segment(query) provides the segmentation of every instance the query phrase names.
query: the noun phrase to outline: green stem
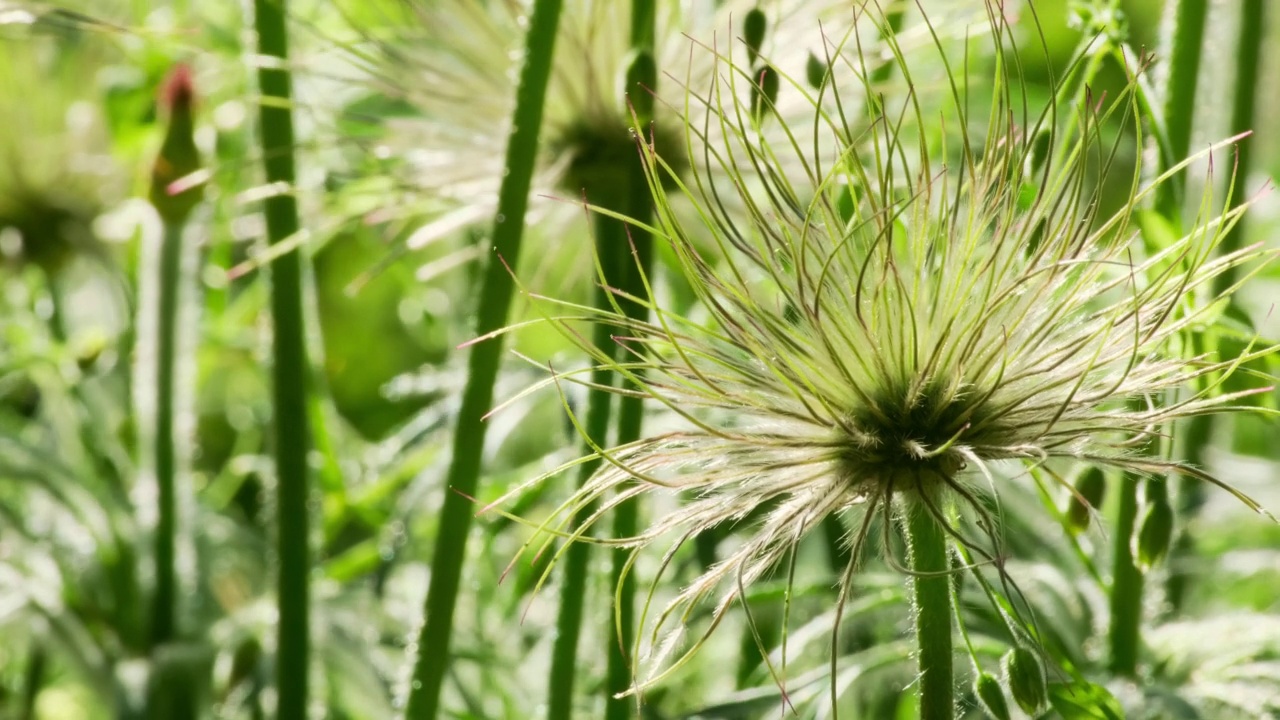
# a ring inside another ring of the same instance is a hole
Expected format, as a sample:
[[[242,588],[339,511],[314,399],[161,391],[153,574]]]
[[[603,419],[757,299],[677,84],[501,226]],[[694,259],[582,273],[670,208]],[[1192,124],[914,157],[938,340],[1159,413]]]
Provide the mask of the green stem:
[[[1175,0],[1167,7],[1167,12],[1172,13],[1172,21],[1163,114],[1171,161],[1177,162],[1188,154],[1195,111],[1197,87],[1207,15],[1208,0]],[[1176,177],[1175,181],[1163,183],[1157,194],[1156,207],[1160,214],[1180,227],[1185,183]]]
[[[18,716],[22,720],[37,720],[36,709],[38,697],[46,679],[47,662],[48,657],[43,640],[36,640],[29,650],[27,664],[24,674],[20,710]]]
[[[1241,0],[1238,39],[1236,45],[1235,80],[1231,121],[1231,133],[1236,134],[1251,130],[1255,123],[1257,82],[1266,17],[1264,0]],[[1175,613],[1184,602],[1188,578],[1175,559],[1190,555],[1194,549],[1194,540],[1186,530],[1186,521],[1195,514],[1203,503],[1203,484],[1195,478],[1181,478],[1178,487],[1178,516],[1184,525],[1171,550],[1170,572],[1166,582],[1167,601]],[[1185,446],[1185,460],[1194,467],[1202,467],[1213,432],[1214,418],[1209,415],[1199,415],[1188,420],[1183,438]],[[1247,180],[1253,168],[1253,139],[1249,138],[1236,145],[1236,176],[1228,206],[1235,207],[1246,200]],[[1225,236],[1217,252],[1221,257],[1236,252],[1243,244],[1247,232],[1246,225],[1249,216],[1245,213]],[[1232,266],[1214,278],[1211,293],[1211,297],[1218,297],[1233,285],[1238,277],[1238,267]],[[1196,345],[1192,350],[1196,355],[1206,351],[1204,340],[1194,341]]]
[[[490,408],[503,342],[498,338],[471,347],[467,379],[454,436],[452,460],[447,474],[438,532],[431,563],[432,573],[405,716],[413,720],[431,720],[436,717],[444,678],[449,665],[449,645],[461,572],[473,511],[470,500],[477,488],[487,424],[482,419]],[[480,336],[505,326],[514,285],[506,265],[517,265],[532,176],[535,168],[544,103],[562,0],[535,0],[526,37],[526,53],[517,90],[513,127],[506,151],[505,173],[501,183],[492,239],[495,257],[486,265],[477,318],[477,332]]]
[[[587,583],[591,545],[585,541],[577,541],[566,550],[563,582],[549,677],[547,718],[572,718],[573,694],[577,668],[577,657]],[[607,366],[600,364],[591,372],[591,382],[598,387],[589,390],[584,430],[593,442],[602,447],[607,441],[613,392],[603,389],[611,383],[612,374]],[[596,239],[602,264],[608,271],[617,267],[611,249],[626,241],[623,226],[617,221],[599,214],[596,218]],[[593,332],[593,343],[604,353],[612,355],[612,326],[597,322]],[[601,459],[597,458],[580,466],[577,484],[580,489],[600,466]],[[597,506],[593,503],[577,512],[570,526],[576,528],[578,523],[595,512]],[[596,307],[609,308],[608,292],[602,288],[597,288]],[[588,445],[585,452],[593,451]]]
[[[1138,478],[1126,475],[1119,480],[1117,518],[1113,533],[1113,577],[1110,592],[1110,670],[1117,675],[1128,677],[1136,676],[1138,660],[1140,629],[1142,614],[1143,577],[1135,562],[1131,547],[1138,511]]]
[[[951,581],[946,532],[924,502],[912,502],[903,509],[903,527],[911,572],[920,574],[912,577],[914,621],[917,649],[920,716],[921,720],[952,720],[955,710],[953,673]]]
[[[270,264],[270,304],[273,321],[273,389],[277,498],[278,628],[276,664],[277,720],[304,720],[308,713],[309,624],[309,582],[308,455],[309,439],[306,381],[309,371],[306,354],[302,294],[302,269],[299,250],[293,249],[282,254]],[[260,67],[257,74],[263,101],[260,105],[261,140],[266,182],[283,184],[291,189],[295,186],[294,141],[290,74],[281,67]],[[255,0],[254,5],[259,54],[286,63],[288,56],[286,0]],[[296,196],[290,191],[267,198],[264,208],[268,238],[272,246],[288,240],[300,230]]]
[[[1262,44],[1267,21],[1265,0],[1241,0],[1240,21],[1240,33],[1236,45],[1235,82],[1230,131],[1234,134],[1254,130],[1256,122],[1256,103],[1259,68],[1261,64]],[[1249,190],[1247,180],[1253,168],[1254,140],[1250,138],[1236,145],[1236,180],[1228,205],[1234,207],[1243,202]],[[1219,255],[1229,255],[1241,247],[1247,234],[1246,224],[1250,216],[1246,213],[1240,217],[1235,226],[1226,234],[1218,251]],[[1238,278],[1239,268],[1233,265],[1214,278],[1212,296],[1217,297],[1233,285]]]
[[[636,585],[634,575],[626,572],[629,553],[616,552],[612,555],[611,586],[615,588],[615,605],[607,643],[606,720],[626,720],[632,716],[633,699],[616,697],[630,687],[632,678],[631,657],[635,631]],[[652,239],[647,233],[632,231],[631,238],[635,255],[631,258],[625,236],[618,244],[616,267],[619,271],[621,288],[629,295],[643,298],[646,294],[643,278],[651,272],[653,250]],[[651,62],[636,62],[629,68],[626,86],[632,107],[641,123],[653,122],[653,97],[658,81],[655,64]],[[631,39],[632,52],[653,57],[656,17],[654,0],[632,0]],[[643,165],[639,162],[638,147],[636,160],[628,168],[626,210],[628,216],[642,223],[648,223],[652,213],[652,200]],[[623,397],[620,402],[617,443],[621,445],[637,440],[642,432],[644,405],[642,397]],[[613,517],[612,538],[635,537],[639,527],[639,508],[636,499],[618,506]],[[621,306],[628,317],[640,321],[648,319],[648,309],[639,303],[623,300]]]
[[[159,260],[159,285],[157,299],[156,393],[154,455],[157,490],[157,521],[153,548],[156,576],[152,610],[151,639],[153,646],[169,642],[176,632],[175,619],[178,597],[176,585],[175,553],[177,524],[175,426],[175,397],[174,393],[183,231],[183,224],[165,221]]]

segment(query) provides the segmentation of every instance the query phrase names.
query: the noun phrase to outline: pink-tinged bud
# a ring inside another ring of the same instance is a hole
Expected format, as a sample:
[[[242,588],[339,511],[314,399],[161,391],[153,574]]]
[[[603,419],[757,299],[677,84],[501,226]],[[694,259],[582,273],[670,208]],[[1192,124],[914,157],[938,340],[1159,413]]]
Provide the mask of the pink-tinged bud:
[[[150,200],[166,223],[183,224],[203,195],[203,182],[192,179],[200,169],[200,157],[194,141],[193,111],[195,95],[191,69],[185,64],[177,64],[161,88],[158,100],[168,126],[163,144],[153,166]]]
[[[180,62],[173,69],[161,88],[159,99],[161,108],[167,113],[184,110],[191,111],[195,101],[195,96],[192,72],[189,65]]]

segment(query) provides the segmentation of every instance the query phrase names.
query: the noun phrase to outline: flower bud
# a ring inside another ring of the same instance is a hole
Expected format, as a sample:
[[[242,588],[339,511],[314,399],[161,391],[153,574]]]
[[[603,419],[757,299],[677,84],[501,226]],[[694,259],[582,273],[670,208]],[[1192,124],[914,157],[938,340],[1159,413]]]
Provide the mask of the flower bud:
[[[982,706],[988,715],[996,720],[1010,720],[1010,715],[1002,687],[997,679],[988,673],[982,671],[975,680],[974,691]]]
[[[779,78],[777,72],[771,66],[765,65],[755,71],[755,81],[752,87],[751,106],[757,123],[762,121],[766,113],[770,111],[776,102],[779,90]]]
[[[1171,543],[1173,524],[1173,513],[1168,501],[1163,499],[1152,503],[1142,521],[1137,540],[1137,560],[1139,567],[1145,571],[1157,564],[1167,555]]]
[[[177,65],[161,89],[160,104],[167,121],[166,136],[152,169],[150,200],[166,223],[181,225],[200,201],[203,191],[203,183],[190,183],[189,179],[201,166],[199,154],[194,141],[194,126],[193,121],[195,98],[191,70],[185,65]]]
[[[1042,664],[1034,651],[1024,646],[1018,646],[1006,654],[1003,664],[1011,694],[1019,706],[1028,714],[1034,715],[1047,703],[1047,682]]]
[[[1079,534],[1087,530],[1090,520],[1090,513],[1102,503],[1105,493],[1105,475],[1098,467],[1088,467],[1076,482],[1075,491],[1070,497],[1066,514],[1066,521],[1067,529],[1073,534]]]
[[[819,90],[824,84],[828,68],[826,63],[817,57],[814,53],[810,52],[806,64],[806,76],[808,84],[815,90]]]
[[[767,22],[764,12],[757,7],[749,11],[744,18],[743,27],[743,38],[747,48],[749,65],[754,65],[764,40],[767,28]]]

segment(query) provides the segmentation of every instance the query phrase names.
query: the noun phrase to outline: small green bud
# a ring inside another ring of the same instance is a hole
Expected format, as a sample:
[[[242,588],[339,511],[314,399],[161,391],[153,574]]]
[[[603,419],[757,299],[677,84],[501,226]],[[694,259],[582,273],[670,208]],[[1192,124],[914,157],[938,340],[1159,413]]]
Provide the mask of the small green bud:
[[[747,48],[749,65],[754,65],[764,41],[767,28],[767,20],[764,13],[758,7],[752,9],[746,14],[743,24],[743,38]]]
[[[1069,499],[1066,517],[1067,529],[1074,534],[1079,534],[1087,530],[1090,520],[1090,513],[1098,508],[1102,502],[1105,494],[1105,476],[1101,469],[1094,467],[1088,467],[1076,482],[1075,491]]]
[[[986,713],[996,720],[1010,720],[1010,714],[1002,686],[996,678],[988,673],[982,671],[975,680],[974,691]]]
[[[757,123],[762,122],[765,115],[773,106],[776,102],[779,90],[779,78],[777,72],[770,66],[764,65],[757,70],[754,77],[755,81],[752,87],[751,106]]]
[[[1035,715],[1047,703],[1047,683],[1044,669],[1035,652],[1028,647],[1018,646],[1006,654],[1003,660],[1004,670],[1011,694],[1019,706],[1028,714]]]
[[[1171,544],[1173,524],[1173,512],[1167,500],[1160,500],[1152,503],[1142,521],[1137,540],[1137,563],[1144,570],[1148,570],[1160,562],[1167,554]]]
[[[819,90],[824,84],[828,69],[827,64],[818,58],[814,53],[810,52],[806,64],[806,76],[808,84],[815,90]]]

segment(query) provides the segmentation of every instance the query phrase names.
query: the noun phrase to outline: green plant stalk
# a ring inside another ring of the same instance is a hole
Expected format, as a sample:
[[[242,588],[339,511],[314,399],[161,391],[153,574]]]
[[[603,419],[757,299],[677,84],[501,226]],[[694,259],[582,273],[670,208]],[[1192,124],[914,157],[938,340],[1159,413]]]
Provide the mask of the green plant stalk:
[[[24,674],[20,710],[18,716],[21,720],[36,720],[36,713],[37,699],[45,681],[48,656],[45,648],[43,639],[37,639],[29,650],[26,668]]]
[[[1264,34],[1267,25],[1266,0],[1241,0],[1240,33],[1236,44],[1235,77],[1231,122],[1231,131],[1234,135],[1255,129],[1258,74],[1261,65]],[[1254,139],[1247,139],[1236,145],[1236,179],[1228,205],[1234,207],[1243,202],[1249,190],[1247,180],[1254,167]],[[1242,248],[1247,234],[1246,224],[1250,216],[1246,212],[1226,235],[1218,251],[1220,255],[1228,255]],[[1213,283],[1213,295],[1218,296],[1236,283],[1240,269],[1233,265],[1217,276]]]
[[[159,287],[156,310],[158,317],[157,329],[156,402],[154,457],[157,488],[157,520],[153,549],[156,575],[152,611],[151,641],[154,646],[170,641],[176,633],[175,620],[178,599],[175,556],[177,517],[175,418],[176,409],[175,382],[177,335],[177,322],[180,305],[180,278],[184,225],[165,221],[160,248]]]
[[[625,573],[629,554],[625,552],[613,552],[611,569],[611,586],[615,588],[615,611],[610,621],[607,644],[606,720],[625,720],[631,717],[634,699],[615,697],[632,686],[631,649],[634,645],[636,580],[633,573]],[[621,266],[629,270],[623,275],[629,280],[623,287],[625,291],[639,297],[644,297],[643,284],[640,280],[640,272],[649,273],[652,265],[652,240],[643,233],[633,233],[635,259]],[[622,445],[638,440],[642,430],[644,406],[642,397],[627,396],[621,399],[616,443]],[[635,537],[639,526],[639,509],[637,500],[633,499],[618,506],[614,512],[612,538]],[[633,177],[630,183],[634,194],[638,186],[644,198],[633,197],[628,216],[646,223],[651,212],[648,193],[643,181]],[[647,309],[634,303],[624,303],[623,307],[629,317],[641,320],[647,319]]]
[[[1162,114],[1169,153],[1162,157],[1162,171],[1166,169],[1163,164],[1185,157],[1189,150],[1207,12],[1208,0],[1176,0],[1165,9],[1171,16],[1169,63]],[[1122,478],[1113,556],[1113,582],[1109,600],[1111,608],[1109,634],[1112,672],[1131,677],[1136,674],[1142,612],[1143,577],[1134,560],[1130,542],[1134,534],[1140,509],[1137,500],[1138,477],[1128,476]],[[1185,183],[1177,179],[1165,183],[1158,189],[1155,203],[1156,211],[1181,233]],[[1159,500],[1165,486],[1154,487],[1154,482],[1149,484]],[[1142,452],[1158,452],[1158,444],[1153,444]]]
[[[155,397],[152,448],[157,491],[157,522],[153,537],[155,583],[151,609],[150,641],[153,648],[166,644],[178,635],[177,623],[179,598],[175,558],[177,530],[177,469],[175,421],[177,406],[175,388],[178,341],[178,321],[182,303],[182,272],[185,228],[192,212],[202,197],[203,189],[200,185],[179,189],[174,185],[200,168],[200,157],[194,141],[194,92],[190,69],[180,64],[171,73],[161,90],[159,104],[167,122],[164,141],[152,167],[149,198],[162,223],[157,265],[153,268],[157,276],[154,312],[155,316]]]
[[[902,524],[907,547],[910,571],[917,574],[912,579],[913,619],[917,648],[920,720],[952,720],[955,708],[953,673],[951,579],[946,532],[923,501],[904,504]]]
[[[431,720],[436,717],[443,683],[449,664],[449,644],[461,572],[473,511],[469,497],[476,495],[486,428],[483,417],[491,405],[503,343],[498,338],[471,347],[467,380],[455,430],[451,464],[447,474],[438,532],[431,563],[432,573],[405,714],[411,720]],[[500,188],[492,239],[495,253],[485,268],[477,319],[477,334],[484,335],[505,326],[514,284],[505,264],[517,265],[530,186],[535,166],[547,84],[549,79],[562,0],[535,0],[526,37],[526,53],[518,84],[512,131],[506,151],[505,172]]]
[[[1175,162],[1185,157],[1189,152],[1204,37],[1207,20],[1208,0],[1174,0],[1165,11],[1172,14],[1167,81],[1162,111],[1171,160]],[[1174,181],[1164,183],[1157,193],[1156,210],[1180,230],[1185,183],[1178,178]]]
[[[635,700],[618,696],[630,687],[632,678],[631,655],[635,633],[636,583],[634,575],[626,572],[628,553],[614,552],[612,558],[610,574],[615,606],[610,625],[605,634],[607,663],[605,720],[629,720]],[[645,297],[644,277],[650,274],[652,266],[653,240],[646,232],[632,231],[629,244],[621,237],[616,267],[619,271],[621,288],[631,296]],[[629,100],[643,131],[653,119],[653,94],[657,88],[658,77],[655,63],[636,63],[629,69],[626,86]],[[630,42],[633,53],[647,53],[652,58],[656,28],[656,13],[654,0],[633,0],[631,8]],[[637,150],[636,160],[628,169],[626,211],[628,216],[642,223],[648,223],[653,211],[650,190]],[[642,432],[644,405],[642,397],[623,397],[620,402],[616,443],[621,445],[637,440]],[[635,499],[618,506],[613,517],[612,537],[621,538],[637,535],[639,524],[639,505]],[[628,317],[641,321],[647,320],[648,311],[642,304],[622,300],[622,308]],[[634,257],[630,257],[629,245],[634,247]]]
[[[309,483],[307,457],[310,442],[308,426],[307,379],[310,369],[306,357],[301,258],[296,248],[279,255],[270,265],[270,305],[273,322],[273,364],[274,444],[277,490],[277,559],[278,629],[276,663],[277,720],[304,720],[308,715],[309,621]],[[266,181],[295,187],[294,137],[290,74],[281,67],[262,67],[257,71],[262,99],[260,106],[260,132]],[[285,0],[254,0],[259,55],[285,63],[289,57]],[[296,198],[290,191],[269,197],[264,204],[267,234],[271,246],[287,240],[300,230]]]
[[[1144,578],[1135,561],[1131,545],[1138,513],[1138,478],[1127,475],[1119,478],[1117,516],[1116,525],[1113,529],[1113,576],[1110,591],[1110,622],[1109,633],[1110,655],[1109,665],[1112,672],[1123,677],[1135,677],[1137,672],[1142,614],[1142,597]]]
[[[1258,76],[1266,21],[1266,0],[1240,0],[1239,36],[1236,43],[1235,74],[1230,133],[1236,134],[1252,130],[1255,124]],[[1176,515],[1184,520],[1184,529],[1176,536],[1170,559],[1188,556],[1194,549],[1194,540],[1185,530],[1185,519],[1194,515],[1203,503],[1203,483],[1193,478],[1184,478],[1178,483]],[[1183,438],[1187,463],[1195,467],[1203,467],[1207,449],[1212,437],[1214,420],[1212,416],[1203,415],[1192,418],[1187,424]],[[1253,139],[1249,138],[1236,145],[1235,167],[1236,179],[1227,205],[1234,207],[1243,202],[1248,191],[1247,180],[1254,166]],[[1167,601],[1175,613],[1182,605],[1188,581],[1186,573],[1178,569],[1178,564],[1171,561],[1166,586]],[[1221,257],[1236,252],[1241,248],[1247,235],[1247,212],[1224,237],[1218,253]],[[1211,293],[1215,298],[1234,285],[1238,277],[1238,267],[1232,266],[1214,278]],[[1196,347],[1193,352],[1202,353],[1206,348]]]
[[[575,542],[566,550],[563,581],[549,676],[547,718],[572,718],[573,697],[577,668],[577,658],[587,584],[591,546],[588,541]],[[612,374],[606,366],[599,366],[591,372],[591,381],[595,386],[589,391],[584,429],[593,442],[601,446],[605,445],[610,422],[612,393],[604,389],[611,382]],[[625,241],[624,227],[617,221],[604,216],[596,216],[596,237],[602,264],[606,269],[619,267],[616,262],[609,262],[612,251]],[[613,355],[612,326],[597,322],[593,331],[593,342],[602,352]],[[599,467],[601,460],[597,458],[580,466],[577,486],[583,486]],[[569,527],[576,527],[578,522],[595,512],[597,506],[593,503],[579,511]],[[609,308],[608,291],[598,287],[596,302],[598,307]]]

